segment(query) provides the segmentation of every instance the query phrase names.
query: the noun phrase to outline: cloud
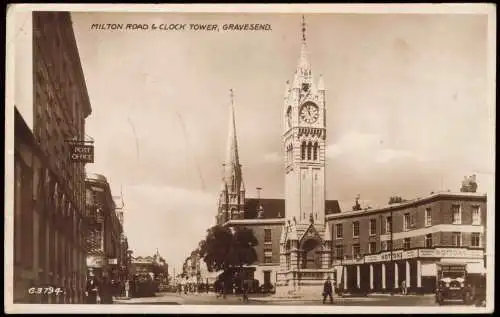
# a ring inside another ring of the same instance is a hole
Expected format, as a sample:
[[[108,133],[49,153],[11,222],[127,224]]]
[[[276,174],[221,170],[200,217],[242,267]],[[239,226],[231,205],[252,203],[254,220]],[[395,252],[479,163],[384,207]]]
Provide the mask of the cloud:
[[[405,149],[398,149],[386,147],[384,145],[384,137],[380,134],[363,133],[356,131],[352,131],[343,135],[336,143],[332,144],[327,147],[327,158],[338,158],[342,156],[361,158],[378,163],[388,163],[398,159],[412,159],[421,162],[428,161],[428,158],[423,154]]]

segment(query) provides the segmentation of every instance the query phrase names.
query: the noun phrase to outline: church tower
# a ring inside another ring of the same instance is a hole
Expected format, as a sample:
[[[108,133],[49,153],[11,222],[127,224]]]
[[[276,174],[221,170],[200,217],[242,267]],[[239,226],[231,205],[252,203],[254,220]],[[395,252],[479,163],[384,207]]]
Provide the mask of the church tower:
[[[299,60],[291,83],[287,82],[284,98],[283,121],[284,132],[283,137],[283,147],[285,159],[285,211],[287,220],[297,223],[306,223],[325,224],[325,161],[326,121],[325,90],[322,77],[315,83],[308,57],[305,21],[302,17],[302,40]]]
[[[225,162],[223,165],[223,172],[220,192],[218,206],[217,224],[221,224],[231,219],[243,219],[244,214],[245,192],[245,188],[242,175],[241,165],[239,161],[238,144],[237,140],[235,114],[234,111],[234,94],[231,88],[230,93],[229,124],[227,149]]]

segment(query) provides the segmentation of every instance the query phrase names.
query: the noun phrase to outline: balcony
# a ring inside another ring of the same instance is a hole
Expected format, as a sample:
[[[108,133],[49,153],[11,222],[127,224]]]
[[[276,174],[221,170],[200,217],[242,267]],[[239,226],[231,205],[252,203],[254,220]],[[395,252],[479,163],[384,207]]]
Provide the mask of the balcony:
[[[98,208],[94,207],[87,207],[86,210],[85,214],[85,218],[89,224],[100,224],[104,223],[104,216],[102,210]]]

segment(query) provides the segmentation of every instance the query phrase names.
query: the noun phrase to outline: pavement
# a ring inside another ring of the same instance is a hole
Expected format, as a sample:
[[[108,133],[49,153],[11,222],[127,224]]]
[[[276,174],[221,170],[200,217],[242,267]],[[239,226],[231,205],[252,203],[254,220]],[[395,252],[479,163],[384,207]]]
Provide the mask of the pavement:
[[[270,295],[264,295],[250,294],[248,303],[244,303],[240,295],[228,295],[224,298],[217,297],[214,293],[187,294],[165,293],[159,293],[154,297],[137,298],[125,299],[117,299],[113,302],[117,304],[162,305],[270,305],[324,305],[321,297],[315,298],[280,298]],[[436,306],[433,295],[398,295],[372,294],[365,297],[356,297],[352,296],[340,297],[334,297],[333,305],[352,306]]]

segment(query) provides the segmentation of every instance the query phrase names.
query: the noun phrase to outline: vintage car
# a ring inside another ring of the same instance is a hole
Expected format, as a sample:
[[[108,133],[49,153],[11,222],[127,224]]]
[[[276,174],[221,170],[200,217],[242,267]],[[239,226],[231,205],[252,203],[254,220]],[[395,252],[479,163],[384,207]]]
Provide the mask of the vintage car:
[[[452,264],[438,263],[437,270],[436,302],[441,305],[448,301],[458,301],[468,305],[473,302],[473,291],[470,284],[467,280],[467,273],[466,264]]]

